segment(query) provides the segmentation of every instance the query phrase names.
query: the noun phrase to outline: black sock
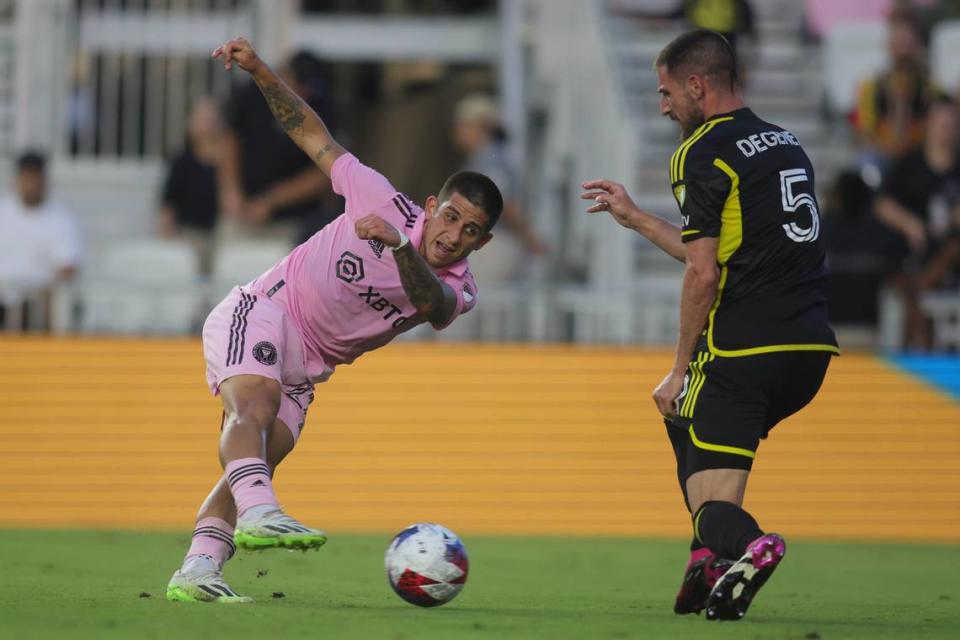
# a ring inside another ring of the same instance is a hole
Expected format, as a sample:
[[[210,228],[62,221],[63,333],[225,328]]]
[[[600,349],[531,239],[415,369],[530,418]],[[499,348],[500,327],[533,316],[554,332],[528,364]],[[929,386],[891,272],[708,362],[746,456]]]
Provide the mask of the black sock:
[[[690,550],[692,552],[696,551],[705,547],[706,546],[695,537],[697,536],[693,536],[691,541]]]
[[[750,542],[761,536],[763,532],[756,521],[750,514],[734,503],[722,501],[708,501],[702,505],[694,517],[694,533],[696,538],[721,558],[734,559],[742,556]]]

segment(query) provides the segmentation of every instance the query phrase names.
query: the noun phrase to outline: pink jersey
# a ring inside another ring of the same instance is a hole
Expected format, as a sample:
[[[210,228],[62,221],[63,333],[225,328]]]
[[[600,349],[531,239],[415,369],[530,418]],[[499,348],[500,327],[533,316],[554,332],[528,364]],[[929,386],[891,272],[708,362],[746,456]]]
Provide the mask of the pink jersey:
[[[390,248],[377,241],[359,239],[355,230],[355,220],[369,214],[379,215],[409,237],[411,244],[418,247],[422,237],[424,222],[423,210],[397,191],[384,176],[359,162],[352,154],[344,154],[333,163],[331,179],[334,191],[346,198],[345,212],[249,285],[284,307],[300,331],[306,347],[308,375],[315,382],[327,378],[336,365],[349,363],[362,354],[385,345],[397,335],[425,321],[407,298]],[[456,292],[457,304],[452,318],[473,308],[477,300],[477,285],[464,259],[433,272]]]

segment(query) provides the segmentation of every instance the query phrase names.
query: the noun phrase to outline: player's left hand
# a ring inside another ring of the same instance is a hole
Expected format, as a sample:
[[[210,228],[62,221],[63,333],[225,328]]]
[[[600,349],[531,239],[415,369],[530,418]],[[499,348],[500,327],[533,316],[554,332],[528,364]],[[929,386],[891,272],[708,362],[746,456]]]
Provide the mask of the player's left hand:
[[[639,210],[627,191],[624,185],[605,179],[585,181],[581,186],[586,191],[581,194],[581,199],[594,201],[596,203],[587,209],[587,213],[609,212],[618,223],[627,228],[634,228],[634,219],[637,215]]]
[[[401,241],[400,232],[393,226],[381,217],[375,214],[371,214],[357,220],[355,227],[356,232],[359,238],[363,239],[378,240],[382,242],[387,246],[393,248],[398,247]]]
[[[664,417],[671,418],[676,417],[677,408],[675,402],[683,388],[684,378],[685,372],[679,372],[671,371],[654,390],[653,394],[653,398],[658,410]]]

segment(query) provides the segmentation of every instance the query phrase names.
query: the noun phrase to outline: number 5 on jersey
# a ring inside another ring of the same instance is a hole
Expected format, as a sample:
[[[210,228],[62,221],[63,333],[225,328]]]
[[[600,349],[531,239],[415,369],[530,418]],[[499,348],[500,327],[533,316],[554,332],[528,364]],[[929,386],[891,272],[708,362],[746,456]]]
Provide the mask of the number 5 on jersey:
[[[805,168],[798,168],[780,171],[780,180],[782,196],[782,205],[785,213],[794,213],[804,206],[808,207],[812,223],[806,228],[802,227],[795,221],[782,225],[788,237],[795,242],[813,242],[818,238],[820,225],[818,210],[814,196],[809,193],[794,193],[794,184],[809,182]]]

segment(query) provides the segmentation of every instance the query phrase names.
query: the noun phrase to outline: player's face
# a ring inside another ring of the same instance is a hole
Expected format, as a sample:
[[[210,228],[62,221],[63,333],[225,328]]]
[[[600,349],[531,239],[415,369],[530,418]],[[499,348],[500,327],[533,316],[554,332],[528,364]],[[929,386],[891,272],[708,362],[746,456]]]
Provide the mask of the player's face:
[[[493,236],[486,230],[488,218],[485,212],[459,193],[455,192],[442,202],[432,195],[427,200],[425,210],[426,217],[420,253],[432,267],[442,267],[453,263],[485,245]]]
[[[702,108],[699,103],[699,99],[702,95],[702,88],[699,80],[689,80],[684,83],[679,82],[671,75],[667,71],[666,67],[662,65],[657,67],[658,81],[658,92],[660,96],[660,106],[661,114],[675,121],[680,125],[683,139],[688,138],[705,120]]]

